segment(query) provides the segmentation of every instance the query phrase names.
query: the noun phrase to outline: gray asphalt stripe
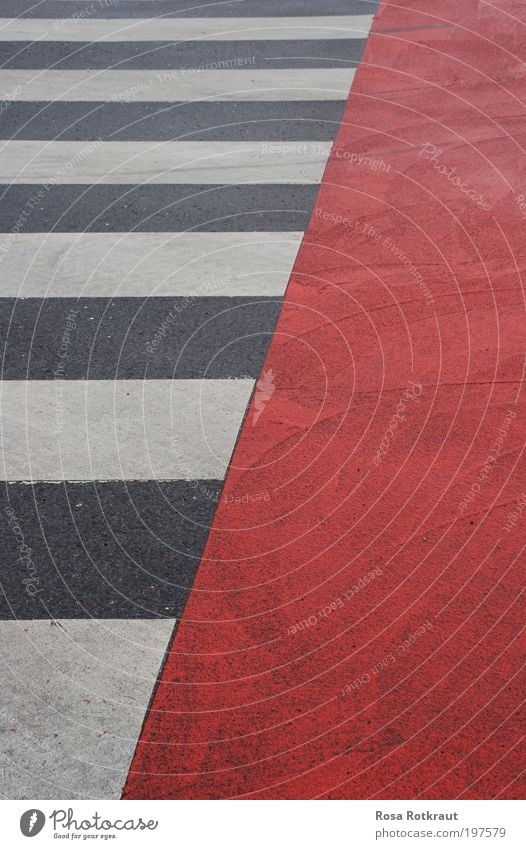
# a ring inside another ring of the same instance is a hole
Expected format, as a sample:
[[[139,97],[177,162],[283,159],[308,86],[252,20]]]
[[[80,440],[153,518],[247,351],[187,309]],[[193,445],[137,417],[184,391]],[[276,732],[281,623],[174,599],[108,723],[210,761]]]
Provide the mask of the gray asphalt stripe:
[[[8,103],[13,100],[34,101],[74,101],[163,102],[211,99],[232,101],[339,100],[347,98],[355,72],[355,68],[307,69],[302,68],[259,70],[247,66],[240,70],[210,70],[185,72],[181,70],[165,71],[146,70],[140,71],[99,70],[95,72],[87,70],[0,70],[0,100]]]
[[[48,41],[91,42],[103,40],[115,41],[175,41],[200,39],[204,38],[229,41],[264,39],[338,39],[363,38],[369,31],[372,21],[372,15],[350,15],[329,16],[261,18],[198,18],[94,19],[86,17],[75,20],[69,18],[49,19],[27,18],[0,18],[0,41]]]
[[[71,381],[58,379],[41,381],[3,381],[0,385],[0,414],[2,426],[2,463],[0,470],[2,480],[72,480],[145,479],[223,478],[253,385],[253,380],[203,380]]]
[[[307,225],[318,189],[317,185],[271,185],[258,184],[239,186],[181,185],[120,186],[102,185],[47,186],[33,185],[8,185],[0,195],[0,232],[40,233],[55,230],[59,232],[126,232],[130,231],[153,232],[173,232],[192,230],[220,232],[303,231]]]
[[[0,777],[0,794],[6,798],[47,799],[68,798],[119,798],[148,704],[174,625],[173,620],[139,621],[85,620],[0,622],[0,642],[5,648],[1,661],[4,700],[1,708],[0,743],[3,755]]]
[[[0,487],[0,543],[3,554],[3,564],[0,579],[0,619],[133,619],[180,618],[193,583],[221,492],[222,481],[193,479],[189,481],[127,481],[12,483]],[[255,500],[258,492],[249,495]]]
[[[306,141],[333,139],[342,117],[344,101],[311,101],[228,102],[224,101],[157,103],[62,102],[48,103],[13,101],[4,110],[0,123],[0,139],[35,139],[125,141],[170,140],[182,139],[211,141],[222,140],[293,141],[300,137]]]
[[[2,297],[107,297],[186,296],[201,297],[216,294],[223,296],[280,296],[284,293],[302,236],[301,232],[255,233],[181,233],[177,234],[135,233],[122,234],[100,233],[5,234],[0,237],[0,260],[2,275]]]
[[[226,298],[217,296],[167,298],[163,297],[135,298],[0,298],[0,337],[2,341],[2,380],[52,380],[56,378],[71,380],[153,380],[258,378],[274,331],[281,306],[281,298]]]
[[[105,184],[204,184],[237,184],[257,182],[278,183],[318,183],[321,179],[331,146],[328,142],[289,142],[286,146],[279,143],[251,142],[211,142],[189,141],[163,142],[89,142],[9,140],[0,145],[0,183]]]
[[[82,18],[114,18],[118,19],[159,17],[204,18],[270,17],[303,16],[317,16],[321,12],[327,16],[357,14],[373,14],[378,4],[377,0],[324,0],[322,10],[320,0],[245,0],[226,0],[222,2],[215,0],[39,0],[1,0],[0,5],[0,17],[59,18],[73,18],[72,25]]]
[[[155,69],[162,71],[176,69],[182,77],[206,72],[221,71],[253,72],[257,70],[300,68],[342,68],[357,64],[363,51],[365,40],[310,40],[256,41],[195,41],[179,43],[153,42],[103,42],[89,43],[63,42],[0,42],[0,66],[4,69],[51,69],[56,70],[85,69],[112,69],[122,71],[142,69]]]

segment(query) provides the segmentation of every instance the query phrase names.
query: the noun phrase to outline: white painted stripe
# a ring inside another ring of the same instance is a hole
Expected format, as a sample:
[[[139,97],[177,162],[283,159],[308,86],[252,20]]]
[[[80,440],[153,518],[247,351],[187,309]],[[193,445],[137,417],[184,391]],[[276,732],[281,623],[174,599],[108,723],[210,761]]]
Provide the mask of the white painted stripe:
[[[157,675],[174,626],[174,620],[89,620],[52,621],[46,620],[0,621],[0,643],[3,647],[1,665],[4,702],[0,727],[0,747],[3,753],[0,775],[0,795],[4,798],[46,799],[69,798],[119,799]]]
[[[331,146],[331,142],[240,142],[236,141],[104,142],[9,140],[0,146],[0,183],[87,184],[235,184],[257,182],[282,183],[318,183],[321,179]]]
[[[285,290],[302,237],[301,232],[259,232],[233,233],[70,233],[0,234],[0,296],[5,297],[73,297],[224,296],[282,296]]]
[[[176,41],[208,38],[221,41],[307,39],[353,39],[366,37],[372,24],[373,15],[349,15],[349,16],[234,18],[198,18],[106,19],[73,18],[59,19],[17,18],[0,18],[0,41],[32,41],[36,40],[76,42],[115,41]]]
[[[211,70],[199,71],[190,69],[158,71],[152,70],[99,70],[0,70],[0,101],[18,100],[29,101],[71,101],[168,102],[213,99],[223,101],[346,100],[355,72],[354,68],[320,69],[278,69],[260,70],[247,68],[243,70]]]
[[[1,480],[93,480],[126,479],[132,480],[223,479],[254,381],[250,380],[132,380],[112,381],[59,379],[43,381],[1,381],[0,388]],[[57,327],[57,350],[64,330]],[[152,338],[159,329],[152,326]]]

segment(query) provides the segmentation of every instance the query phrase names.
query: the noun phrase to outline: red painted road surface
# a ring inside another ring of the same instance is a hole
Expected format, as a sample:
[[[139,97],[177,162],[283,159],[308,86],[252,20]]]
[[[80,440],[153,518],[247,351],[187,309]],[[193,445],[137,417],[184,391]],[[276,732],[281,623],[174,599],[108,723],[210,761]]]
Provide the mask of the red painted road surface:
[[[524,542],[526,530],[526,469],[523,452],[526,408],[522,386],[525,362],[526,172],[526,7],[519,2],[408,0],[401,8],[385,2],[379,11],[324,178],[257,392],[244,424],[195,585],[163,670],[125,788],[125,798],[518,798],[524,795],[524,639]]]

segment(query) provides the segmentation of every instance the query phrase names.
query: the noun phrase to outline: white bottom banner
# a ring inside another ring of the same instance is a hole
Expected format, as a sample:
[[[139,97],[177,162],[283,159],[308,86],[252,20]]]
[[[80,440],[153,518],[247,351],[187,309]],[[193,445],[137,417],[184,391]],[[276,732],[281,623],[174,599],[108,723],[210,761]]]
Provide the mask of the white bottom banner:
[[[64,843],[109,845],[117,847],[162,846],[207,849],[285,849],[288,845],[301,849],[339,848],[398,847],[467,846],[474,845],[497,849],[522,849],[526,844],[524,821],[526,803],[519,801],[267,801],[47,801],[11,801],[0,801],[2,817],[2,842],[5,847],[28,846],[28,840],[35,838],[34,847],[57,846]]]

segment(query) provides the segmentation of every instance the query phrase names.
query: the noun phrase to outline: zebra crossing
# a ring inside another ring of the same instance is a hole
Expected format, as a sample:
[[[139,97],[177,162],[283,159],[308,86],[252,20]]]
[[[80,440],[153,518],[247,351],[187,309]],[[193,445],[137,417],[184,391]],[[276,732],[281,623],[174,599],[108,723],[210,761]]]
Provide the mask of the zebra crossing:
[[[282,299],[371,23],[375,4],[364,0],[237,0],[194,7],[169,0],[4,0],[0,5],[0,329],[2,341],[0,416],[2,500],[0,630],[4,685],[0,716],[1,751],[0,793],[7,798],[119,798],[162,659],[190,591],[238,433],[276,325]]]

